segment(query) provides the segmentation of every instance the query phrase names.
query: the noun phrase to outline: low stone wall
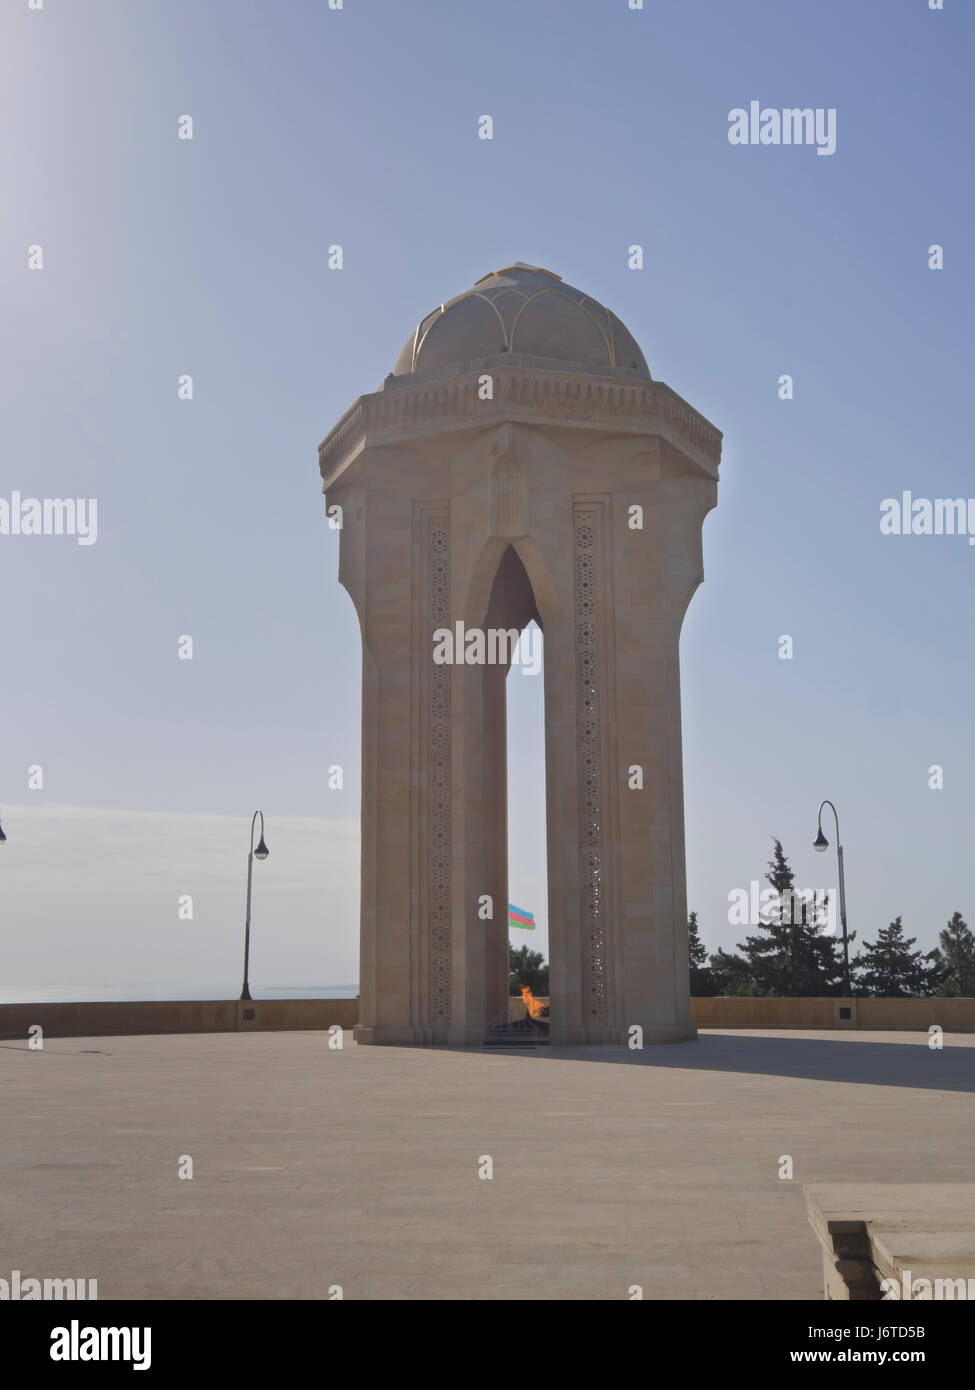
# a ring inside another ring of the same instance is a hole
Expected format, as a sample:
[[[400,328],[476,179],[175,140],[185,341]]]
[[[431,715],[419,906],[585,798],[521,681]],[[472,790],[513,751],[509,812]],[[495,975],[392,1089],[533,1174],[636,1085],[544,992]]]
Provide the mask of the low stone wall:
[[[699,1028],[908,1030],[925,1033],[933,1024],[954,1032],[975,1032],[975,998],[926,998],[920,999],[711,997],[691,999],[692,1018]]]
[[[358,999],[283,999],[250,1001],[130,1001],[18,1004],[0,1004],[0,1039],[27,1038],[30,1026],[40,1024],[46,1037],[94,1036],[270,1030],[326,1030],[334,1024],[350,1030],[358,1021]],[[715,997],[692,999],[692,1018],[700,1029],[857,1029],[926,1031],[934,1024],[949,1032],[975,1032],[975,998],[885,999]],[[524,1015],[522,1000],[511,1000],[512,1017]]]
[[[690,1000],[692,1017],[698,1028],[729,1029],[815,1029],[904,1030],[925,1032],[934,1024],[949,1032],[975,1032],[975,998],[886,999],[854,998],[701,997]],[[522,1000],[512,998],[511,1013],[513,1018],[523,1017],[526,1010]],[[547,1007],[551,1001],[547,996],[538,1000]]]
[[[691,999],[691,1011],[693,1020],[699,1028],[789,1029],[810,1029],[857,1028],[855,1001],[823,998],[709,997]],[[850,1018],[841,1017],[839,1005],[850,1011]]]
[[[946,1031],[964,1032],[975,1031],[975,998],[892,999],[868,998],[854,1001],[860,1029],[908,1029],[924,1031],[936,1024]]]
[[[246,1001],[121,1001],[0,1004],[0,1038],[27,1038],[29,1027],[40,1024],[45,1037],[218,1032],[254,1030],[287,1030],[326,1029],[335,1024],[350,1030],[358,1018],[358,999],[282,999]]]

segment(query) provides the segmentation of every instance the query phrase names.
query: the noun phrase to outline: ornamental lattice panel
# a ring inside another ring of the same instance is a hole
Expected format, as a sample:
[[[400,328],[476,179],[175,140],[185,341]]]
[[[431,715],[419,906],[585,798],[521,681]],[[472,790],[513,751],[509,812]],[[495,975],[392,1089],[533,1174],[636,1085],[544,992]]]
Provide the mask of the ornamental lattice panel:
[[[586,977],[584,1003],[591,1023],[605,1020],[606,1008],[605,928],[603,890],[603,857],[601,811],[599,636],[597,624],[599,610],[598,515],[594,506],[576,506],[574,514],[574,571],[576,714],[578,777],[580,878],[581,897],[580,916],[584,944]]]
[[[428,762],[429,926],[431,985],[431,1023],[449,1025],[451,1021],[451,954],[450,689],[451,665],[431,665]],[[430,629],[450,626],[449,522],[448,517],[433,517],[429,524]]]

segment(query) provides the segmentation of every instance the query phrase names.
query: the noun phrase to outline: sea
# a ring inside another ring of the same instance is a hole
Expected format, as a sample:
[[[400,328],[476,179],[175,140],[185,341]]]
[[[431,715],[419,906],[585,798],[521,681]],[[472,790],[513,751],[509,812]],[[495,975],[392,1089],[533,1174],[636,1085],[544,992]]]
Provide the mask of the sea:
[[[100,984],[96,985],[44,985],[40,984],[8,985],[0,983],[0,1004],[115,1001],[136,1002],[148,1001],[233,1000],[240,997],[240,985],[224,981],[206,986],[195,985],[191,987],[178,983],[161,984],[155,983],[145,986]],[[250,988],[253,999],[355,999],[359,993],[359,984],[266,986],[251,982]]]

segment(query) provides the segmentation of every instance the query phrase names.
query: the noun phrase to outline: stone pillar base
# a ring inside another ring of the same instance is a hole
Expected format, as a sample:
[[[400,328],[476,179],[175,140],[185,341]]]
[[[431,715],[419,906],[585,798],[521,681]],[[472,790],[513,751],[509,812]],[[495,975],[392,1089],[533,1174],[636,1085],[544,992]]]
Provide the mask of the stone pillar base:
[[[465,1039],[435,1039],[429,1035],[430,1030],[391,1026],[357,1025],[353,1029],[353,1040],[358,1045],[481,1047],[483,1033],[479,1030]],[[566,1029],[552,1028],[549,1040],[554,1047],[603,1045],[626,1046],[630,1039],[629,1029],[588,1030],[580,1028]],[[698,1039],[697,1025],[689,1024],[644,1031],[643,1042],[644,1046],[679,1042]]]

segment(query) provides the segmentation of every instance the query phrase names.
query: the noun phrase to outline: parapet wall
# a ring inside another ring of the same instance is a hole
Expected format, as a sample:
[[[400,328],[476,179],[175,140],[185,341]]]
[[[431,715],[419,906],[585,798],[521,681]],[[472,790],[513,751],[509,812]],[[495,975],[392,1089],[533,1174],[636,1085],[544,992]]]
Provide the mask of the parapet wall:
[[[27,1037],[29,1027],[40,1024],[45,1036],[53,1037],[275,1030],[327,1029],[334,1024],[350,1030],[358,1019],[357,999],[284,999],[280,1000],[230,1001],[119,1001],[23,1004],[0,1004],[0,1038]]]
[[[934,1024],[949,1032],[975,1032],[975,998],[931,998],[911,999],[840,998],[698,997],[691,1000],[692,1018],[699,1028],[906,1030],[925,1032]]]
[[[45,1036],[54,1037],[276,1030],[326,1030],[334,1024],[350,1030],[358,1020],[358,999],[283,999],[251,1001],[129,1001],[18,1004],[0,1004],[0,1038],[27,1038],[29,1027],[40,1024]],[[692,1018],[700,1029],[857,1029],[926,1031],[935,1024],[947,1032],[975,1032],[975,998],[878,999],[713,997],[691,999]],[[512,1000],[513,1014],[523,1004]]]

